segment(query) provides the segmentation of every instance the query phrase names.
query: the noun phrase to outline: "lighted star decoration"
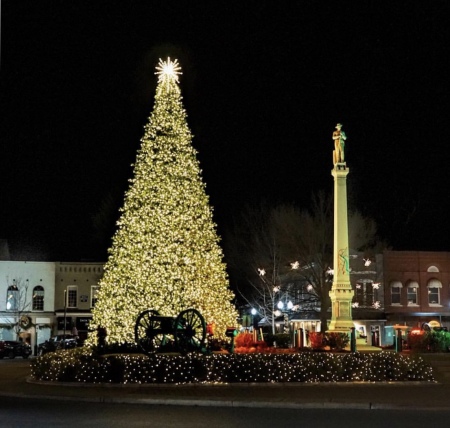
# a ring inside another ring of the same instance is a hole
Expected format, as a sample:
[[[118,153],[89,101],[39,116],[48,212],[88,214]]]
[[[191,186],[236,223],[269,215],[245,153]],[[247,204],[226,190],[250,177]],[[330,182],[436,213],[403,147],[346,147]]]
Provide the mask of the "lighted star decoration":
[[[358,308],[359,307],[359,303],[358,302],[354,302],[353,304],[352,302],[352,307],[354,308]]]
[[[156,67],[155,75],[158,75],[158,82],[162,82],[168,79],[174,79],[178,84],[179,80],[178,75],[182,74],[177,58],[172,62],[169,56],[166,61],[159,59],[159,63]]]
[[[312,284],[308,284],[307,289],[308,292],[311,292],[313,289],[313,285]]]
[[[258,272],[260,276],[264,276],[266,273],[265,269],[261,268],[258,268]]]
[[[375,289],[379,289],[380,285],[380,283],[372,283],[372,287]]]
[[[381,306],[380,301],[375,301],[372,306],[373,306],[374,309],[379,309]]]
[[[334,269],[333,269],[330,267],[329,267],[326,272],[328,275],[334,275]]]
[[[364,260],[364,264],[366,267],[371,265],[371,263],[372,263],[370,259],[362,259]]]
[[[299,269],[299,263],[300,262],[296,261],[292,263],[291,264],[291,269],[295,270]]]
[[[273,289],[273,292],[276,293],[280,291],[280,287],[279,286],[275,286]]]

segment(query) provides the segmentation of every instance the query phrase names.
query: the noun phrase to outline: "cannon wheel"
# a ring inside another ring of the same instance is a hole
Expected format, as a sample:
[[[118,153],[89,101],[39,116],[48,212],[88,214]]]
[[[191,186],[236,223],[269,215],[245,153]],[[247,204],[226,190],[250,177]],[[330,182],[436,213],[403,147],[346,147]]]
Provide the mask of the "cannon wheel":
[[[165,334],[155,334],[155,330],[160,329],[161,325],[161,321],[153,317],[159,315],[159,312],[155,310],[145,310],[138,317],[135,326],[135,340],[139,347],[146,353],[155,352],[165,340]]]
[[[200,312],[194,309],[188,309],[181,312],[176,319],[175,324],[175,341],[179,351],[184,354],[194,351],[201,351],[204,347],[206,335],[206,324],[204,319]]]

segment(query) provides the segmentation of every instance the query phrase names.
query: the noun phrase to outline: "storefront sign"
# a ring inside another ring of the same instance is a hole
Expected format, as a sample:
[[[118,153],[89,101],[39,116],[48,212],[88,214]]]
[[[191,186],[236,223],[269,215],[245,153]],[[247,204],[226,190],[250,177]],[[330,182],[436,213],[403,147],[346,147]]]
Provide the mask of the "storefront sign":
[[[76,320],[76,328],[80,331],[87,331],[89,326],[89,324],[92,318],[90,317],[77,317]]]

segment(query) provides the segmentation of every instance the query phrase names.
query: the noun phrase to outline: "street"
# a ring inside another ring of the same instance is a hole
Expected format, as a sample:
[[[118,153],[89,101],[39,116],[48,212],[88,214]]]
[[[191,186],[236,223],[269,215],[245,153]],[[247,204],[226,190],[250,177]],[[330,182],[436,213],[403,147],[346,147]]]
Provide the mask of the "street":
[[[349,428],[354,427],[377,428],[387,425],[391,428],[411,428],[427,426],[432,419],[434,426],[447,426],[450,415],[450,410],[445,412],[433,411],[355,410],[306,410],[255,408],[229,408],[138,405],[42,400],[23,400],[11,398],[2,398],[0,406],[0,427],[5,428],[21,428],[52,427],[77,428],[81,427],[112,428],[159,427],[163,428],[174,427],[186,428],[213,427],[255,427],[262,428],[308,426],[322,427]]]

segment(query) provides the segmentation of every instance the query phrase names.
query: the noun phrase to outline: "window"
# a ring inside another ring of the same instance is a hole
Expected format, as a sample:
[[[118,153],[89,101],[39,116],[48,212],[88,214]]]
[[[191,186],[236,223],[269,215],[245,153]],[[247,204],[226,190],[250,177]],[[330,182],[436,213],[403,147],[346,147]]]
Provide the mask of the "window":
[[[19,291],[17,286],[16,285],[12,285],[8,287],[7,292],[7,296],[6,309],[9,310],[13,311],[18,310],[19,298]]]
[[[77,307],[78,287],[76,286],[67,286],[67,307],[71,308],[75,308]]]
[[[401,304],[401,295],[402,285],[400,281],[394,281],[390,283],[391,291],[391,304],[394,306],[400,306]]]
[[[95,307],[96,301],[97,303],[99,287],[97,286],[91,286],[91,306],[92,308]]]
[[[439,272],[439,269],[435,266],[431,265],[433,266],[430,266],[427,270],[427,272]]]
[[[32,310],[37,311],[43,311],[44,309],[44,288],[41,286],[37,286],[33,288],[32,306]]]
[[[427,286],[428,290],[428,300],[429,306],[440,306],[440,290],[442,287],[442,285],[440,281],[435,279],[433,279],[429,281]]]
[[[380,298],[379,296],[380,292],[379,287],[380,289],[380,283],[375,283],[371,281],[367,286],[371,286],[372,289],[371,292],[372,293],[371,298],[372,300],[371,305],[376,304],[374,303],[379,302]]]
[[[408,306],[417,306],[418,304],[418,300],[417,298],[419,285],[418,283],[414,281],[410,281],[408,284],[407,289],[407,302]]]
[[[378,301],[379,283],[373,283],[373,280],[361,279],[356,285],[355,293],[354,302],[356,302],[358,307],[372,307],[374,303]]]

